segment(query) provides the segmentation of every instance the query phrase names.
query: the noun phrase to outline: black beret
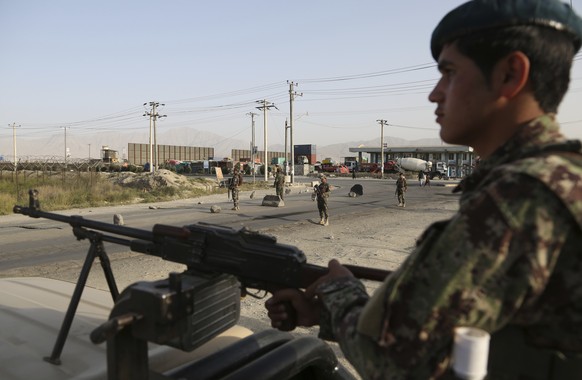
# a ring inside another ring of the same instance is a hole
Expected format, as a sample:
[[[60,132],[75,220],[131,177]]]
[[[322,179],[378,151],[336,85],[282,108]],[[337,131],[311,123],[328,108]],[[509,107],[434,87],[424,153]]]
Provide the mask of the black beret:
[[[572,9],[569,5],[558,0],[472,0],[461,5],[450,12],[442,19],[433,32],[431,40],[431,53],[436,61],[444,45],[460,37],[490,29],[521,25],[536,25],[549,27],[568,33],[572,38],[576,51],[580,48],[582,41],[582,20]]]

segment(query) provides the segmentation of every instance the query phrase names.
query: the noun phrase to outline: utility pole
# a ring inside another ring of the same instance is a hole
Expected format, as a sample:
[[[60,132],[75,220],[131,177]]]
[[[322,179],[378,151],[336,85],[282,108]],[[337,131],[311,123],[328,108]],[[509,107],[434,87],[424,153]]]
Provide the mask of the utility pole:
[[[291,81],[291,82],[288,81],[289,85],[290,107],[290,133],[291,167],[291,184],[295,183],[294,182],[294,175],[295,157],[295,153],[293,139],[293,102],[295,96],[303,96],[303,94],[295,92],[294,88],[297,84]]]
[[[161,106],[165,106],[165,104],[160,104],[159,102],[151,101],[149,105],[151,107],[151,111],[148,112],[146,111],[143,116],[149,116],[150,120],[149,150],[149,168],[150,173],[154,173],[154,166],[157,170],[158,162],[158,154],[157,137],[156,120],[159,118],[167,117],[167,115],[159,115],[157,111],[157,107]],[[147,103],[143,103],[144,106],[148,105]],[[152,139],[153,141],[153,147],[152,144]]]
[[[90,161],[91,159],[91,144],[88,144],[89,150],[89,154],[88,157]]]
[[[254,117],[258,115],[258,114],[251,112],[250,112],[246,114],[250,116],[251,116],[252,125],[251,152],[251,158],[252,164],[251,168],[253,175],[253,182],[254,184],[256,180],[255,165],[255,156],[256,152],[255,135],[255,122]]]
[[[64,166],[66,172],[67,164],[67,129],[70,129],[70,127],[65,126],[60,128],[64,129]]]
[[[381,179],[385,178],[384,177],[384,125],[388,125],[386,120],[377,120],[381,125],[381,153],[380,157],[381,171]]]
[[[264,127],[264,163],[263,161],[264,167],[264,180],[268,182],[268,166],[267,159],[268,161],[267,140],[267,111],[271,108],[278,109],[274,104],[265,100],[260,100],[255,102],[263,105],[255,108],[263,111]]]
[[[22,126],[20,125],[17,126],[14,122],[12,125],[8,124],[9,127],[12,127],[13,131],[13,149],[14,169],[15,173],[17,170],[17,158],[16,139],[16,128],[18,128]]]
[[[286,118],[285,123],[285,168],[285,174],[286,176],[289,175],[289,169],[288,150],[288,135],[287,131],[289,128],[288,124],[288,120]]]

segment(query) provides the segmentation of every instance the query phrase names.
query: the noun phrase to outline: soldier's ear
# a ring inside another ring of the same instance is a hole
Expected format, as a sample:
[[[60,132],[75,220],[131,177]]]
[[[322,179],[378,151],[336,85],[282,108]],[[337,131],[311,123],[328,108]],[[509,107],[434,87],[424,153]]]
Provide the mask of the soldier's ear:
[[[504,58],[500,60],[494,69],[493,80],[496,78],[499,85],[499,95],[507,99],[512,99],[525,88],[528,81],[530,69],[530,62],[528,57],[524,53],[517,51],[509,54]]]

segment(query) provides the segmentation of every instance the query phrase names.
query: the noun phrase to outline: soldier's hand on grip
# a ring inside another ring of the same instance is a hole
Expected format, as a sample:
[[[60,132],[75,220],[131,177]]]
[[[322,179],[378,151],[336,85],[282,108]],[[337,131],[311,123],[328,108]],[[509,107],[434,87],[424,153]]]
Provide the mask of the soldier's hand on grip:
[[[265,306],[268,311],[268,316],[271,320],[271,326],[283,331],[290,331],[294,329],[298,326],[302,326],[309,327],[318,324],[321,307],[320,302],[315,298],[308,298],[303,291],[295,289],[282,289],[274,292],[272,297],[266,301]]]
[[[329,271],[326,275],[322,276],[307,288],[305,292],[295,289],[283,289],[274,292],[272,297],[266,301],[265,306],[267,308],[272,327],[285,331],[290,331],[299,326],[309,327],[318,324],[322,306],[318,296],[318,287],[323,284],[338,278],[353,277],[351,272],[334,259],[330,261],[328,265]]]

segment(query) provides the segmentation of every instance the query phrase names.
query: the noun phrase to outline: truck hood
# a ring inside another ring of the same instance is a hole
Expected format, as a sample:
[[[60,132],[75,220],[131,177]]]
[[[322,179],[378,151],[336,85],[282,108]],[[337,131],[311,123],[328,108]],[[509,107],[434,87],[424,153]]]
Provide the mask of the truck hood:
[[[57,280],[36,277],[0,279],[0,369],[0,379],[7,380],[40,379],[50,380],[77,379],[107,379],[106,344],[96,345],[91,342],[89,336],[92,330],[106,321],[113,306],[112,296],[108,292],[92,288],[85,287],[67,339],[60,357],[62,364],[57,365],[47,362],[43,358],[50,357],[76,284]],[[188,353],[170,347],[150,344],[149,349],[150,368],[156,372],[163,373],[184,364],[198,360],[244,337],[253,334],[250,330],[236,325],[194,351]]]

